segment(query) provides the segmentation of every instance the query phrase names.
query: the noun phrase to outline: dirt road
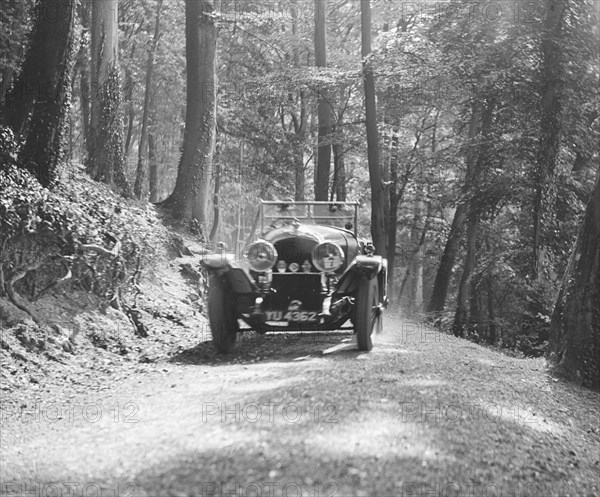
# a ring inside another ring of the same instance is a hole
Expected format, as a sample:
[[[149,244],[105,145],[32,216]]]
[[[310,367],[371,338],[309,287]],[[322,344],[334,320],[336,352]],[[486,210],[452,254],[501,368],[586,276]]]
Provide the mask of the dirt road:
[[[42,401],[25,408],[4,402],[1,448],[1,496],[291,496],[322,497],[345,496],[600,496],[600,459],[599,394],[556,380],[547,374],[543,360],[512,358],[474,344],[387,316],[385,330],[370,354],[357,352],[353,335],[243,337],[233,358],[216,356],[207,342],[154,366],[151,372],[129,375],[103,392]]]

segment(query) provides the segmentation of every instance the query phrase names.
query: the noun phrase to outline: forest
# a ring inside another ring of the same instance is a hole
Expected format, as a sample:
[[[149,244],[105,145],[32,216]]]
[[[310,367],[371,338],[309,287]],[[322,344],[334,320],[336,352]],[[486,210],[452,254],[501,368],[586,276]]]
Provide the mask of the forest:
[[[41,294],[69,281],[122,307],[136,322],[135,298],[128,299],[145,264],[151,264],[155,242],[144,236],[145,222],[128,219],[115,206],[123,199],[141,212],[156,208],[210,249],[219,241],[235,248],[243,247],[254,220],[258,199],[360,201],[361,231],[388,260],[391,307],[413,320],[427,323],[451,334],[525,356],[546,357],[563,372],[590,387],[600,387],[600,5],[598,0],[472,1],[317,0],[0,0],[0,299],[32,314],[37,324],[44,322],[29,305]],[[109,264],[90,260],[113,255]]]

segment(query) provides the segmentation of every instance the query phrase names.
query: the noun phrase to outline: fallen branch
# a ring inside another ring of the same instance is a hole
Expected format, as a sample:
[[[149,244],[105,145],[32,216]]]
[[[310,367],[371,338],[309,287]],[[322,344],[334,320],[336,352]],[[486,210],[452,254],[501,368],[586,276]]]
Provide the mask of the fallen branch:
[[[20,271],[13,275],[8,282],[5,282],[5,290],[10,300],[16,307],[25,312],[32,318],[35,323],[41,326],[45,323],[37,314],[36,312],[32,310],[25,304],[21,302],[21,298],[14,289],[14,285],[21,279],[27,275],[29,271],[35,270],[42,266],[47,260],[43,259],[32,264],[26,266]]]
[[[114,258],[118,256],[120,248],[120,242],[116,243],[112,250],[107,249],[98,245],[90,244],[80,244],[80,248],[81,248],[85,251],[93,251],[102,255],[105,255]]]

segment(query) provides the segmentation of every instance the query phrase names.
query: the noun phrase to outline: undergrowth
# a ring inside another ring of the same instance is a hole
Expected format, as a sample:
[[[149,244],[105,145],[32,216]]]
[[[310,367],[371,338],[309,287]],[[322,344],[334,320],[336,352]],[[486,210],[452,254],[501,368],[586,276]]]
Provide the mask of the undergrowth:
[[[155,211],[148,205],[125,199],[113,193],[107,186],[93,181],[76,165],[64,165],[56,184],[51,190],[42,187],[32,175],[4,160],[0,168],[0,296],[31,316],[38,325],[46,325],[44,317],[37,314],[30,304],[58,287],[66,287],[91,293],[98,297],[103,307],[112,306],[127,313],[138,333],[144,334],[143,326],[135,321],[136,298],[139,292],[138,285],[142,269],[151,268],[157,252],[163,250],[168,236]]]

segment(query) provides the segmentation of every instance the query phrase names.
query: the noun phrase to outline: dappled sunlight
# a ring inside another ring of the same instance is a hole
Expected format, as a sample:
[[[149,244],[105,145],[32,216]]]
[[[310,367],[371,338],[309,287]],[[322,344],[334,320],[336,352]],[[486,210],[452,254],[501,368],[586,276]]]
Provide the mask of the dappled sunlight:
[[[377,341],[373,350],[371,354],[375,355],[394,354],[394,355],[399,354],[420,354],[421,352],[417,350],[410,350],[403,348],[399,348],[397,345],[394,347],[389,346],[387,347]]]
[[[346,419],[342,424],[337,424],[323,431],[309,436],[303,443],[321,452],[344,457],[350,456],[373,457],[396,456],[435,460],[442,457],[441,453],[434,445],[431,432],[424,431],[423,426],[416,423],[402,423],[395,417],[389,417],[374,411],[370,411],[356,419],[350,420]]]
[[[519,405],[509,406],[500,404],[490,405],[486,409],[487,413],[486,415],[488,419],[499,419],[518,424],[526,428],[542,432],[557,434],[563,434],[566,432],[565,427],[557,423],[538,413],[538,411],[531,406],[523,405]]]
[[[445,386],[449,383],[447,381],[437,378],[414,378],[400,378],[396,380],[399,385],[404,385],[414,387],[432,387]]]

